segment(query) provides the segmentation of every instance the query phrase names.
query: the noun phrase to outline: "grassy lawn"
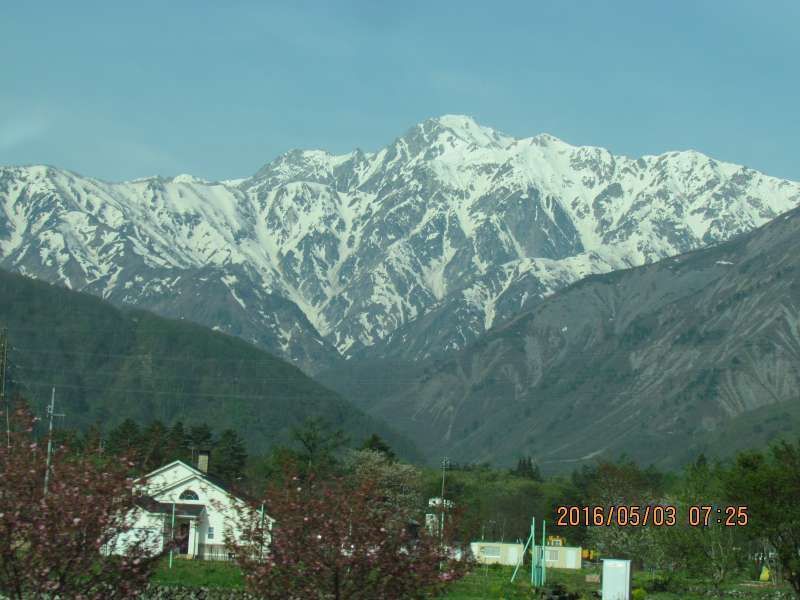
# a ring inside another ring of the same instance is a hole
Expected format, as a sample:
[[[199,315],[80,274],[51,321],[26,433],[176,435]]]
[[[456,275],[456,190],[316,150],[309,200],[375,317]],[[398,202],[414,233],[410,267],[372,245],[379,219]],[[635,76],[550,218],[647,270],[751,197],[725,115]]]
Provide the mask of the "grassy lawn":
[[[514,583],[509,582],[514,568],[479,566],[463,579],[455,583],[443,597],[447,600],[472,600],[495,599],[514,600],[532,597],[530,582],[530,572],[520,569]]]
[[[209,561],[174,560],[171,570],[167,558],[159,566],[152,579],[153,583],[163,585],[193,587],[209,587],[231,589],[240,589],[244,587],[244,579],[238,567],[233,563]]]
[[[468,576],[452,585],[443,598],[447,600],[482,600],[486,599],[507,600],[530,599],[535,597],[530,585],[530,571],[521,569],[514,583],[509,582],[514,568],[495,566],[491,567],[479,566]],[[175,560],[171,570],[166,560],[159,565],[153,579],[154,583],[173,586],[236,589],[243,589],[243,576],[234,563],[202,561]],[[593,593],[600,590],[599,583],[586,583],[586,575],[599,573],[599,567],[579,571],[550,569],[547,573],[547,585],[562,584],[569,592],[578,592],[582,599],[594,598]],[[734,591],[737,598],[744,600],[758,600],[775,597],[776,590],[789,591],[785,586],[764,585],[746,581],[739,581],[726,585],[726,591]],[[707,600],[709,595],[701,582],[686,580],[680,583],[683,589],[697,591],[648,592],[644,597],[650,600]],[[632,588],[649,588],[652,578],[651,573],[638,571],[633,574]]]

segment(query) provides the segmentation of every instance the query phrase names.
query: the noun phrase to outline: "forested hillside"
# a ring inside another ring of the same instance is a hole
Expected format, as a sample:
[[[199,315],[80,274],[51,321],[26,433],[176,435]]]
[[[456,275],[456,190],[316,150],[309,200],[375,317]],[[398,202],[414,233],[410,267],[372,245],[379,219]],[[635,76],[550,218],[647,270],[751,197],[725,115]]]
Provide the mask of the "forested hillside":
[[[286,440],[292,427],[313,416],[341,429],[358,444],[375,430],[403,454],[414,457],[412,446],[380,422],[357,409],[340,396],[311,380],[295,367],[235,337],[212,331],[186,321],[165,319],[141,310],[121,310],[100,299],[0,270],[0,325],[9,328],[9,392],[25,396],[41,416],[53,385],[56,389],[57,412],[65,414],[60,426],[85,428],[98,422],[104,429],[130,418],[144,424],[156,418],[168,424],[179,420],[188,425],[207,422],[217,430],[233,429],[243,437],[252,452],[260,452]]]

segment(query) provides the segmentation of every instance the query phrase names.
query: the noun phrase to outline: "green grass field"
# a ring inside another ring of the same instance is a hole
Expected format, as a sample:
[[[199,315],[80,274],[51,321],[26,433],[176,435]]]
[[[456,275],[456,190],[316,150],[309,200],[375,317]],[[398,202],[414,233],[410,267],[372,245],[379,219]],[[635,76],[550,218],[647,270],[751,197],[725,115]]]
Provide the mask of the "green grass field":
[[[442,598],[446,600],[514,600],[535,598],[535,594],[530,585],[530,571],[521,569],[514,584],[510,582],[513,569],[509,567],[492,567],[478,566],[468,576],[452,585]],[[171,586],[240,589],[244,586],[243,577],[239,569],[233,563],[175,560],[171,570],[166,560],[160,565],[153,578],[154,583]],[[688,580],[680,581],[681,589],[671,592],[644,592],[651,586],[653,575],[647,572],[634,572],[632,585],[633,589],[641,588],[645,598],[649,600],[708,600],[709,594],[701,582]],[[576,571],[551,569],[547,573],[547,585],[562,584],[568,591],[579,593],[582,599],[590,599],[600,587],[598,583],[586,582],[586,575],[599,573],[598,567]],[[777,597],[776,592],[781,591],[788,595],[788,587],[776,586],[745,581],[736,581],[726,586],[725,591],[743,600],[764,600]]]

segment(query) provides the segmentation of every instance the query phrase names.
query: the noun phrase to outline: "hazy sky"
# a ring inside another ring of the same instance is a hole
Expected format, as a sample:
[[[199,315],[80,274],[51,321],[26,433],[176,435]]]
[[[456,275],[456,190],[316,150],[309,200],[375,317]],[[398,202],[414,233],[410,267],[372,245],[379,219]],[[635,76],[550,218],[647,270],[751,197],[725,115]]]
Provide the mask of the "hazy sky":
[[[0,19],[0,164],[48,163],[110,180],[186,172],[211,179],[243,177],[290,148],[322,148],[337,152],[378,149],[426,117],[460,112],[518,138],[547,132],[574,144],[602,145],[617,153],[637,155],[691,148],[779,176],[800,180],[800,3],[796,1],[592,1],[450,2],[440,1],[210,2],[190,1],[76,2],[8,2]]]

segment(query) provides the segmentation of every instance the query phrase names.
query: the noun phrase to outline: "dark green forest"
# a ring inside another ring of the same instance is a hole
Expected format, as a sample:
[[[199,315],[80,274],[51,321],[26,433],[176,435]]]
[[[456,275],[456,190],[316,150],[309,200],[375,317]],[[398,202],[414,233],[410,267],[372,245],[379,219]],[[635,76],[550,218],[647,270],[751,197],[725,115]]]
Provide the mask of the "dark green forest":
[[[335,393],[316,383],[295,367],[239,339],[181,320],[165,319],[144,311],[119,309],[100,299],[0,270],[0,327],[7,328],[9,339],[7,393],[24,395],[35,413],[42,416],[53,386],[56,390],[56,412],[66,415],[58,421],[59,427],[82,430],[95,426],[106,432],[129,418],[143,427],[155,419],[168,426],[180,421],[188,427],[208,423],[217,431],[234,430],[244,441],[248,450],[259,453],[288,440],[290,430],[313,416],[359,440],[376,430],[405,457],[418,458],[412,444],[383,423],[368,416]]]

